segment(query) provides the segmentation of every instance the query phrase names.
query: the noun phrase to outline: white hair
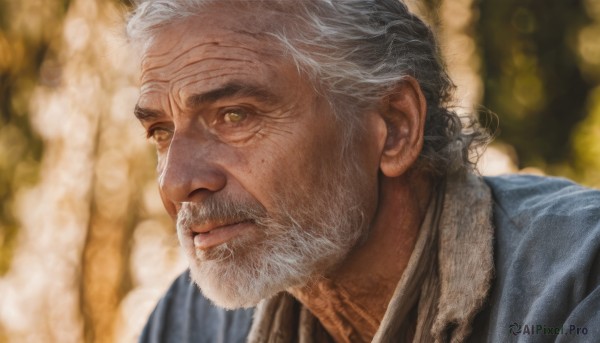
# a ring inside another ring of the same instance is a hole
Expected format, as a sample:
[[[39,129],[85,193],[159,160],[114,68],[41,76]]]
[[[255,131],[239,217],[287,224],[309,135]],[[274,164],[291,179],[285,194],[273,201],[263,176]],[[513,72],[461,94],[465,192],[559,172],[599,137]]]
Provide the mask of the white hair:
[[[140,2],[131,16],[127,26],[128,35],[133,43],[142,50],[150,43],[156,30],[175,22],[201,14],[206,6],[214,3],[225,4],[231,3],[249,13],[263,13],[265,9],[286,16],[276,25],[268,26],[266,33],[281,45],[282,51],[294,61],[299,69],[308,76],[317,90],[322,91],[329,101],[337,119],[347,127],[360,125],[360,114],[377,105],[382,98],[388,95],[408,76],[417,80],[426,98],[427,108],[423,150],[418,161],[419,166],[437,175],[474,166],[469,159],[469,149],[486,143],[489,135],[474,120],[467,124],[463,124],[457,114],[448,107],[454,87],[441,60],[438,45],[430,28],[408,10],[405,4],[397,0],[165,0],[147,0]]]

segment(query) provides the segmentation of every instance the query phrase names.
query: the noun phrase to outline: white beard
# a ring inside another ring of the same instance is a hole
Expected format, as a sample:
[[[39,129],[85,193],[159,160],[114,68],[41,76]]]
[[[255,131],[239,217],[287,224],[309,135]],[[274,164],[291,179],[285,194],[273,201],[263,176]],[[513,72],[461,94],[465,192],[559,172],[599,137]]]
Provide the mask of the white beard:
[[[195,223],[222,218],[242,220],[250,218],[258,230],[258,235],[240,235],[231,241],[206,251],[198,249],[188,253],[192,278],[206,296],[217,305],[229,309],[254,306],[263,299],[271,297],[284,290],[304,285],[313,278],[322,276],[341,263],[356,244],[366,238],[368,225],[365,220],[365,198],[366,194],[363,175],[352,162],[345,162],[353,166],[341,166],[335,173],[323,174],[323,182],[309,194],[293,194],[289,191],[281,193],[275,202],[279,206],[268,214],[264,208],[253,199],[235,202],[217,193],[200,203],[184,203],[178,215],[177,227],[180,236]]]

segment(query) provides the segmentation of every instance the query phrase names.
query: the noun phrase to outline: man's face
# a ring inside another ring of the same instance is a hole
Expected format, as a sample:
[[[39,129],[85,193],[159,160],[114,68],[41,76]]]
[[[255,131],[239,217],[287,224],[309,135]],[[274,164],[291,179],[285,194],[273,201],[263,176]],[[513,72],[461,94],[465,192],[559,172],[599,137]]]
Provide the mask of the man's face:
[[[349,154],[342,156],[344,130],[334,118],[328,105],[265,36],[247,31],[233,16],[205,15],[170,26],[161,31],[143,55],[141,93],[136,112],[157,148],[160,193],[168,212],[177,219],[178,238],[188,258],[193,278],[207,297],[219,305],[230,308],[255,305],[260,300],[292,287],[300,286],[312,277],[325,274],[342,261],[366,232],[376,207],[378,158],[370,146],[358,142],[368,141],[368,128],[363,128],[350,145]]]

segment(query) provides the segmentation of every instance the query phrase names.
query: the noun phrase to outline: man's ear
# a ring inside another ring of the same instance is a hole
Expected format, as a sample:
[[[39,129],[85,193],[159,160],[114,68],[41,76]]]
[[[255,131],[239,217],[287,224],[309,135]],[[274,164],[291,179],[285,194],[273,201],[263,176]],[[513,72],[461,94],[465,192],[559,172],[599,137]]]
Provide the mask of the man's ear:
[[[380,160],[380,169],[385,176],[394,177],[402,175],[415,163],[422,149],[427,107],[424,95],[418,82],[413,77],[408,77],[396,86],[392,93],[382,100],[379,112],[386,124],[387,130],[385,141]]]

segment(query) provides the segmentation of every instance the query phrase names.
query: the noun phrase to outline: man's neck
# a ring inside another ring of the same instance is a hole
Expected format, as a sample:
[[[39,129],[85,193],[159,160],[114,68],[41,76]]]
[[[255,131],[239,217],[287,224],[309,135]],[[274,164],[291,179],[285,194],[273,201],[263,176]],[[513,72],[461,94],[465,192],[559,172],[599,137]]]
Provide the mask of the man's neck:
[[[301,288],[289,291],[316,316],[324,327],[337,342],[370,342],[378,329],[396,287],[409,261],[424,217],[431,197],[431,182],[426,177],[414,175],[391,179],[382,178],[380,188],[379,204],[366,242],[356,248],[336,271],[324,278],[318,279]]]

